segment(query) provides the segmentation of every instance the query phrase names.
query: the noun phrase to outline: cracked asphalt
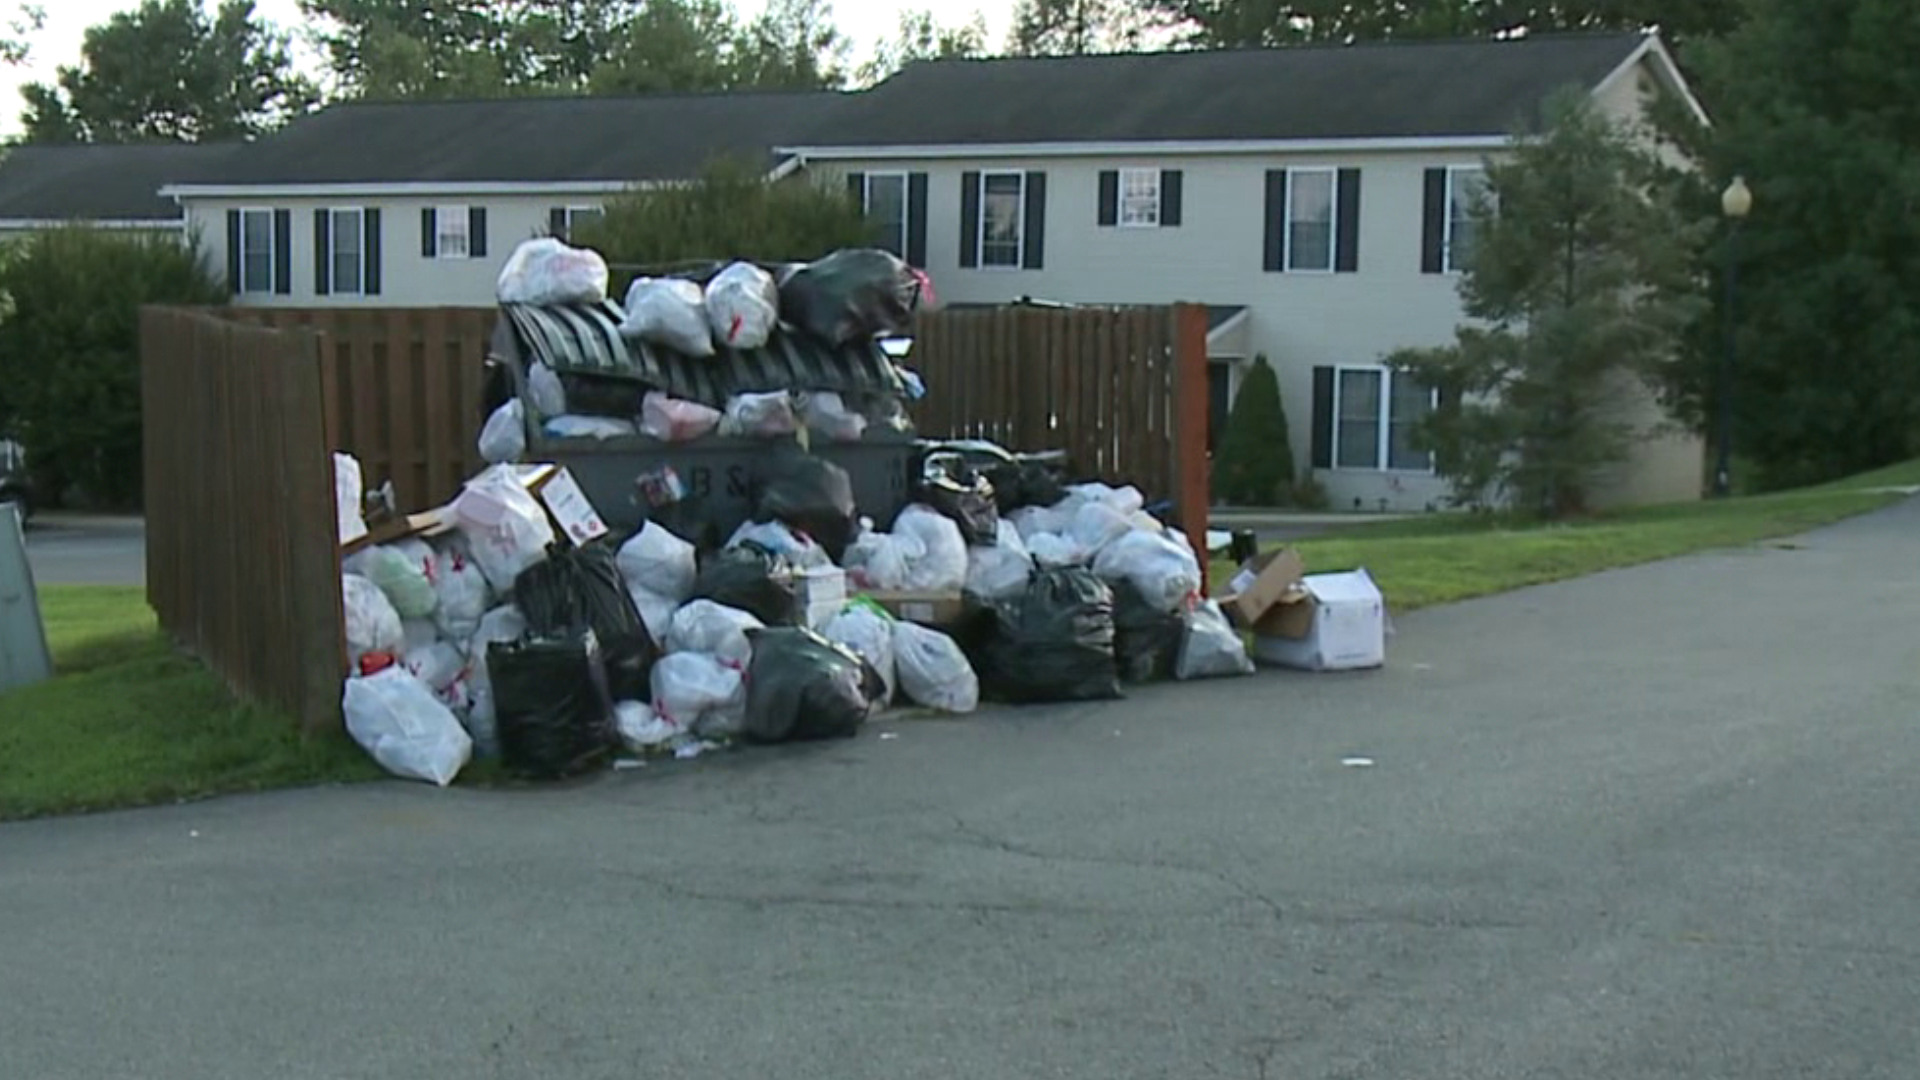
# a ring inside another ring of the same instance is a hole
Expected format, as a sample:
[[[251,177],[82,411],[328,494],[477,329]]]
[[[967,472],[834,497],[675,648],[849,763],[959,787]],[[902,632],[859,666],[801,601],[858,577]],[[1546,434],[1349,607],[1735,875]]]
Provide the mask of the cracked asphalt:
[[[1918,500],[1799,540],[1642,567],[1400,618],[1386,671],[1349,677],[1292,675],[1147,689],[1120,703],[885,724],[849,743],[732,755],[532,792],[440,791],[398,784],[291,793],[0,828],[0,1076],[56,1080],[747,1077],[818,1078],[1597,1078],[1913,1078],[1920,1061],[1920,838],[1911,807],[1920,766]]]

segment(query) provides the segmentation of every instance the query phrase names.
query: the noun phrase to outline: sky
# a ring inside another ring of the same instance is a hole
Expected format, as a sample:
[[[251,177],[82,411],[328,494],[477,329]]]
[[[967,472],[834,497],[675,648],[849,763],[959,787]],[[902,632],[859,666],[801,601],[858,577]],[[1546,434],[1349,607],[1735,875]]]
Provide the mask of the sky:
[[[21,104],[18,88],[28,82],[51,82],[58,67],[77,63],[85,30],[110,18],[114,13],[139,7],[139,0],[41,0],[46,16],[45,28],[31,39],[32,53],[28,63],[13,69],[0,68],[0,136],[19,133]],[[852,40],[855,57],[864,57],[896,28],[901,12],[911,9],[930,9],[944,25],[965,23],[976,10],[987,20],[990,42],[996,46],[1005,39],[1014,0],[834,0],[836,20],[843,33]],[[256,0],[256,11],[285,30],[302,25],[296,0]],[[737,10],[751,16],[762,8],[765,0],[734,0]],[[0,18],[10,18],[18,8],[17,0],[0,0]],[[313,63],[311,51],[306,52],[304,63]]]

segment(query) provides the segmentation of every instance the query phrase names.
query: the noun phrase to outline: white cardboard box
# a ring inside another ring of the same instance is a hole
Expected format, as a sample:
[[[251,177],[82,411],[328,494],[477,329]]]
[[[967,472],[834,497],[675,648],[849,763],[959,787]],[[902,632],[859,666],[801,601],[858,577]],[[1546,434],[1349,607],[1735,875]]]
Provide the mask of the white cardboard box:
[[[1310,628],[1304,636],[1297,639],[1271,635],[1254,635],[1253,655],[1258,662],[1311,671],[1355,670],[1383,666],[1385,657],[1386,613],[1382,594],[1364,569],[1347,572],[1307,575],[1301,582],[1314,608]]]

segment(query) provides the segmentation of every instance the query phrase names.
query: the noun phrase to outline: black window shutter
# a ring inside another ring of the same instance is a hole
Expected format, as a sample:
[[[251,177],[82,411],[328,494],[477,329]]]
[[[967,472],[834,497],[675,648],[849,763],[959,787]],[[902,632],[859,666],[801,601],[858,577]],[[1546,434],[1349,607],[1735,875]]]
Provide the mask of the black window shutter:
[[[1265,200],[1263,269],[1271,273],[1283,270],[1284,246],[1288,191],[1288,178],[1286,170],[1267,170],[1265,178]]]
[[[1425,171],[1421,261],[1422,273],[1437,274],[1443,271],[1443,251],[1445,236],[1447,181],[1447,170],[1443,168],[1430,168]]]
[[[1335,271],[1349,274],[1357,271],[1359,244],[1359,224],[1361,204],[1361,174],[1358,168],[1342,168],[1337,173],[1337,207]]]
[[[959,265],[963,268],[973,268],[979,265],[980,217],[981,213],[981,174],[975,170],[962,173]]]
[[[1182,205],[1183,171],[1175,169],[1161,171],[1159,224],[1164,227],[1176,227],[1182,225]]]
[[[325,296],[331,292],[331,214],[329,210],[322,208],[314,210],[314,233],[315,255],[314,262],[316,295]]]
[[[364,290],[367,295],[380,295],[382,285],[382,215],[379,209],[368,208],[363,211],[364,225]]]
[[[431,207],[421,209],[421,253],[423,258],[432,259],[437,256],[437,210]]]
[[[291,210],[275,210],[273,214],[274,222],[274,258],[275,292],[279,295],[292,295],[291,257],[292,243]]]
[[[924,172],[909,173],[907,198],[908,230],[906,259],[914,267],[925,267],[927,258],[927,226],[928,174]]]
[[[1098,226],[1115,226],[1118,220],[1119,174],[1117,170],[1104,170],[1099,173],[1098,182]]]
[[[1025,203],[1022,226],[1023,253],[1022,268],[1036,270],[1044,268],[1046,184],[1046,173],[1038,171],[1025,173]]]
[[[227,211],[227,265],[231,291],[238,296],[243,290],[241,251],[242,235],[241,212],[236,209]]]
[[[549,219],[549,233],[553,238],[566,239],[567,231],[567,215],[565,207],[555,207],[550,210]]]
[[[469,207],[469,254],[471,258],[483,258],[487,256],[487,213],[484,207]]]
[[[848,192],[856,208],[865,211],[865,174],[860,172],[849,172],[846,178]]]
[[[1313,468],[1331,468],[1333,464],[1334,417],[1334,385],[1335,369],[1329,366],[1316,366],[1313,370],[1313,405],[1311,435],[1311,460]]]

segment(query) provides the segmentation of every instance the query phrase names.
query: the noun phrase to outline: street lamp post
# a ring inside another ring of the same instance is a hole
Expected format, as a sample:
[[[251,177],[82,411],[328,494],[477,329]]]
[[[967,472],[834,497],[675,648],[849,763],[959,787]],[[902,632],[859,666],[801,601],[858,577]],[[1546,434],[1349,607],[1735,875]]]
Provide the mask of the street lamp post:
[[[1753,196],[1743,177],[1736,175],[1723,193],[1721,200],[1723,213],[1730,223],[1726,249],[1724,314],[1725,340],[1718,381],[1718,415],[1715,465],[1712,490],[1715,498],[1729,497],[1731,490],[1731,450],[1734,420],[1733,401],[1733,381],[1736,347],[1736,326],[1735,315],[1738,237],[1741,224],[1752,209]]]

